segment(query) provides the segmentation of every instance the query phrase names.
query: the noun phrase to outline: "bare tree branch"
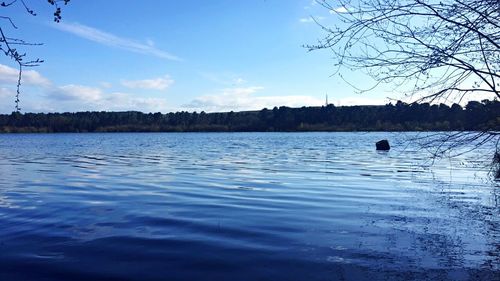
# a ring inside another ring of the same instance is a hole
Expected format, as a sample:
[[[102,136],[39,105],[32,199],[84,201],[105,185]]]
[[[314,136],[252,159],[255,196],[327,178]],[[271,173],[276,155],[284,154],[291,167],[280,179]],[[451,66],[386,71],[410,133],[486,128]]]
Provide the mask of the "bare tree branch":
[[[0,25],[0,51],[6,56],[16,63],[18,67],[18,77],[16,86],[15,109],[17,112],[21,111],[20,105],[20,101],[22,78],[23,69],[26,67],[32,67],[37,66],[44,61],[38,58],[29,60],[25,60],[26,56],[26,53],[20,53],[17,47],[13,46],[34,46],[43,45],[40,43],[31,43],[21,39],[8,36],[4,33],[7,32]],[[56,8],[53,14],[55,23],[61,21],[61,9],[59,5],[61,3],[66,4],[71,0],[47,0],[48,4]],[[24,0],[13,0],[10,2],[0,2],[0,8],[8,8],[20,2],[28,14],[35,16],[37,15],[35,11],[29,7]],[[12,18],[8,16],[0,15],[0,19],[6,20],[15,29],[19,29]],[[6,12],[6,10],[0,10],[0,12]]]
[[[317,0],[320,4],[336,17],[336,23],[333,27],[318,23],[326,36],[316,44],[306,46],[310,51],[326,49],[334,53],[333,64],[336,68],[336,73],[346,69],[363,71],[375,80],[375,87],[385,83],[415,102],[461,102],[464,98],[471,99],[479,94],[487,94],[492,98],[500,99],[500,1],[495,0],[323,0]],[[435,137],[426,138],[422,146],[436,148],[435,155],[447,154],[454,148],[458,152],[465,145],[472,148],[494,140],[499,144],[500,134],[491,128],[498,128],[498,124],[494,124],[489,128],[483,128],[476,132],[462,132],[442,134]]]

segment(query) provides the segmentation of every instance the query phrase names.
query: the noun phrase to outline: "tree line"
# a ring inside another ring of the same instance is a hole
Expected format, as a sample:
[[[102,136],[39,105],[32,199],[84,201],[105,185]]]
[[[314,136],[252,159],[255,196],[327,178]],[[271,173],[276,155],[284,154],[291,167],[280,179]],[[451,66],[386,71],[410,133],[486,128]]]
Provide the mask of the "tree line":
[[[62,132],[247,132],[256,131],[263,132],[320,131],[500,131],[500,101],[485,100],[481,102],[472,101],[463,107],[457,104],[450,106],[444,104],[414,103],[409,104],[400,101],[380,106],[335,106],[331,104],[320,107],[303,107],[299,108],[279,107],[257,111],[210,113],[201,112],[149,113],[143,113],[135,111],[119,112],[35,113],[16,113],[0,115],[0,133],[28,133],[39,132],[43,133]]]

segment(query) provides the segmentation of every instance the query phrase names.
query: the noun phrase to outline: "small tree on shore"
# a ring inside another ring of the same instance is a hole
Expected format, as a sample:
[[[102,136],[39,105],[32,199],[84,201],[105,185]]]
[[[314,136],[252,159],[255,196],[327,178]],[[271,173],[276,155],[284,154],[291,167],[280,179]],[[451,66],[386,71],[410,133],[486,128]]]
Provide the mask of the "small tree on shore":
[[[346,69],[363,71],[375,80],[375,85],[371,89],[381,84],[393,85],[395,91],[404,93],[412,102],[449,103],[466,100],[500,99],[500,1],[496,0],[341,0],[335,1],[319,0],[318,2],[336,17],[337,23],[333,26],[327,26],[317,22],[326,35],[316,44],[307,46],[309,50],[327,49],[333,52],[336,73]],[[439,143],[436,155],[442,154],[463,145],[481,145],[495,140],[498,148],[500,133],[493,129],[497,124],[493,126],[476,133],[460,132],[425,140],[427,145]]]
[[[44,61],[39,58],[31,59],[27,58],[27,54],[19,49],[20,47],[41,45],[41,43],[32,43],[23,39],[14,37],[8,34],[5,27],[9,26],[14,29],[18,29],[14,19],[10,16],[6,16],[4,13],[8,14],[8,9],[18,6],[22,6],[29,15],[35,16],[38,14],[23,0],[11,0],[0,2],[0,51],[7,57],[16,63],[18,67],[18,78],[16,88],[15,105],[15,109],[18,113],[21,110],[20,105],[20,97],[21,91],[20,91],[22,80],[22,73],[24,68],[37,66]],[[47,0],[47,4],[54,8],[53,16],[55,22],[59,22],[61,19],[61,11],[60,4],[66,5],[71,0]]]

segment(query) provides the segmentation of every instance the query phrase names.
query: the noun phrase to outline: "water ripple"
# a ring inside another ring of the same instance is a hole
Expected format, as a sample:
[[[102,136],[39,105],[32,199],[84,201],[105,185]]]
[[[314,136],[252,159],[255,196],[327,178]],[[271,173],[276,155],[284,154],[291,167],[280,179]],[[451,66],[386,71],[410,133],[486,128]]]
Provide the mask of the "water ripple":
[[[429,167],[420,165],[428,156],[422,151],[396,143],[388,154],[374,151],[373,144],[376,140],[398,136],[381,133],[215,133],[211,134],[106,134],[0,135],[0,280],[432,280],[493,280],[500,272],[500,216],[498,183],[486,181],[488,167],[480,156],[489,153],[488,148],[450,160],[439,161]]]

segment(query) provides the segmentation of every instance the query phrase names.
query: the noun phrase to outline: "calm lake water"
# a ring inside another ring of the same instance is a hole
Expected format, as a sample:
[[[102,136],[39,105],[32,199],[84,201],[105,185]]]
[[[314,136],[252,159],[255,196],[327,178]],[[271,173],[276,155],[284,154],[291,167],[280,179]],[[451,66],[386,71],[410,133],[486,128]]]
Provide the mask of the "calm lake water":
[[[488,180],[488,159],[482,158],[484,151],[478,151],[453,159],[440,160],[430,167],[422,166],[430,154],[404,143],[398,144],[398,138],[409,134],[367,133],[185,133],[181,134],[68,134],[0,135],[0,280],[325,280],[500,280],[500,184]],[[374,142],[387,137],[394,145],[390,152],[375,152]]]

